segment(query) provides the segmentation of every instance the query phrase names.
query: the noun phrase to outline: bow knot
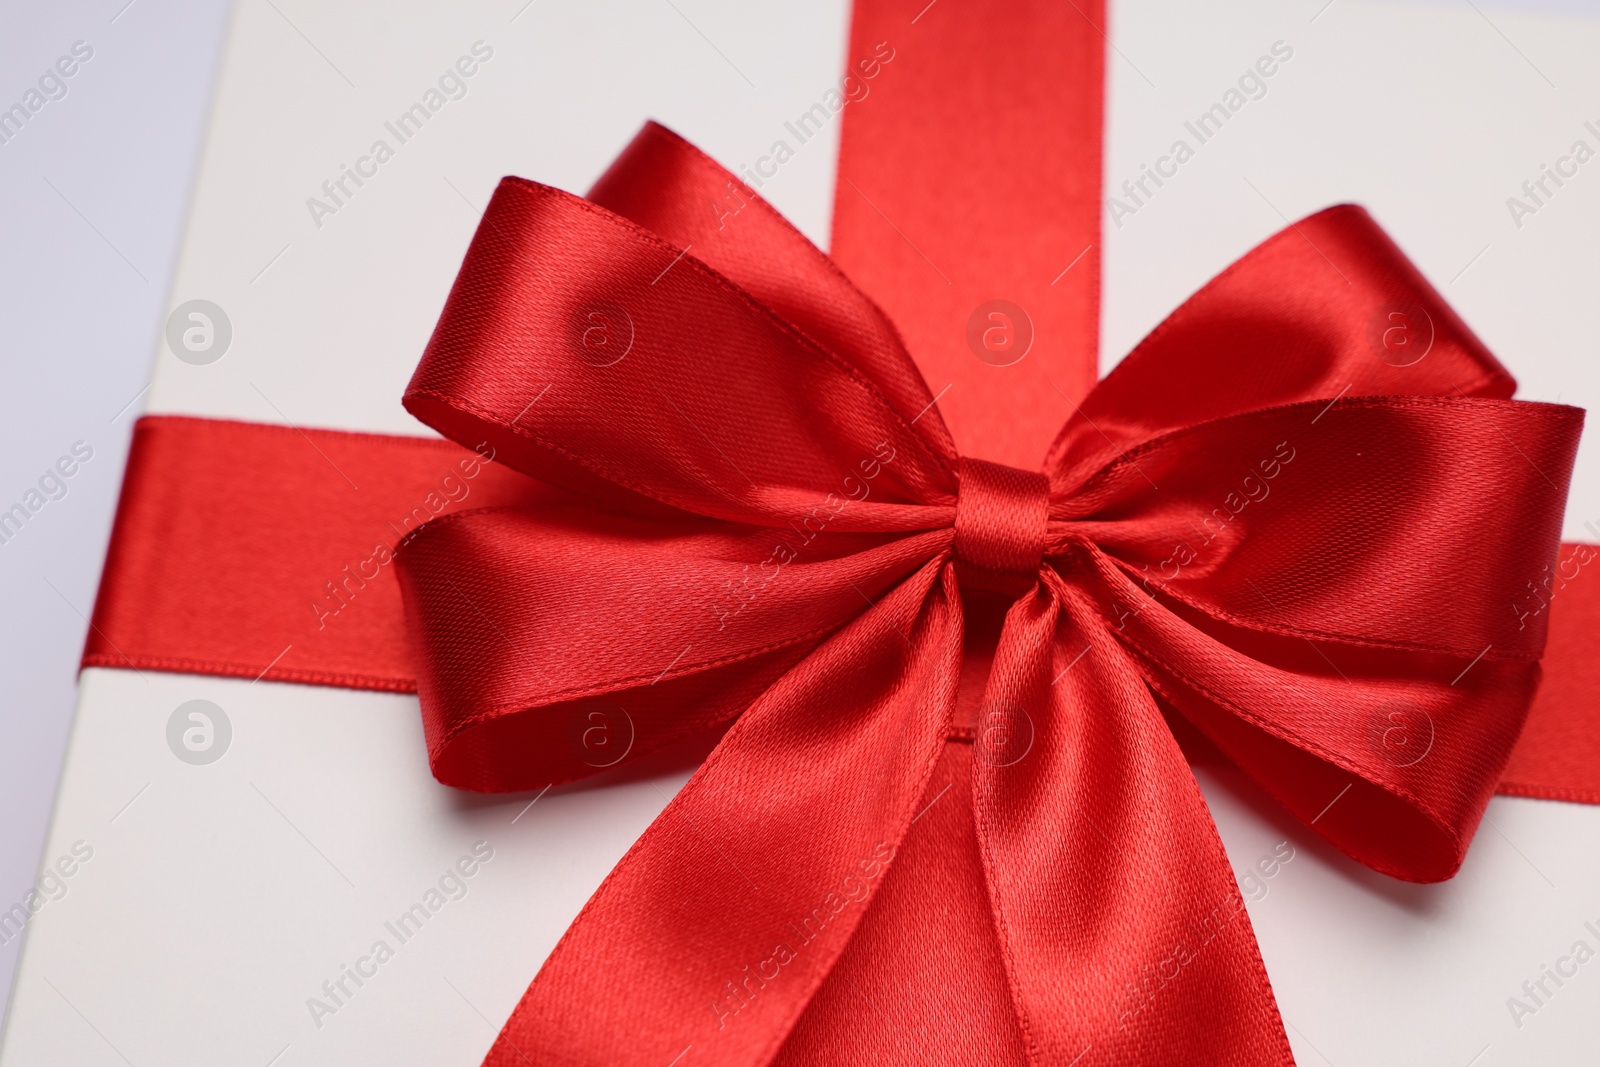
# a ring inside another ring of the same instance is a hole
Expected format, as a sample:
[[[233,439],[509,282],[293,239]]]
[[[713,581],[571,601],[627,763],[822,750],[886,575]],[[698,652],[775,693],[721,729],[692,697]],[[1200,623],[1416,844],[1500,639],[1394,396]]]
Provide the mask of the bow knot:
[[[954,549],[963,582],[968,588],[1017,595],[1035,586],[1044,554],[1048,519],[1048,479],[1045,475],[979,459],[962,458],[959,468],[960,483],[956,509]]]

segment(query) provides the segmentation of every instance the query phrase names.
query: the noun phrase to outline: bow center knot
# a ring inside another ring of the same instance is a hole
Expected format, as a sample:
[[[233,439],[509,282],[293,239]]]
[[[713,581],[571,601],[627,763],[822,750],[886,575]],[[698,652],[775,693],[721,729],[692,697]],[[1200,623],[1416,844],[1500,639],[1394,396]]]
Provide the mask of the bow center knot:
[[[1020,596],[1035,584],[1045,549],[1048,515],[1048,477],[1041,472],[1031,472],[983,460],[964,458],[960,461],[954,549],[961,577],[974,588]]]

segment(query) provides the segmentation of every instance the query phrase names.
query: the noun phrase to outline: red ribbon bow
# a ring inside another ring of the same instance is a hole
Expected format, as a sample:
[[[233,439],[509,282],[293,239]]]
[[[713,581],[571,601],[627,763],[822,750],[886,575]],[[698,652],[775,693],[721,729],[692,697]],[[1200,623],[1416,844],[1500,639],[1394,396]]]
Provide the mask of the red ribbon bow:
[[[544,965],[486,1062],[507,1065],[738,1064],[919,1061],[919,1049],[956,1062],[1055,1064],[1288,1064],[1292,1059],[1234,878],[1176,735],[1206,738],[1301,820],[1360,862],[1408,881],[1439,881],[1455,872],[1514,743],[1538,678],[1546,621],[1511,609],[1529,578],[1553,563],[1581,411],[1510,400],[1512,378],[1359,207],[1332,207],[1279,233],[1218,276],[1147,337],[1077,408],[1036,473],[960,456],[893,324],[813,246],[754,195],[734,220],[704,210],[734,179],[682,140],[651,125],[585,200],[513,178],[496,192],[405,402],[429,426],[573,494],[544,510],[490,509],[445,516],[410,538],[397,558],[415,635],[430,762],[442,782],[479,790],[534,789],[720,726],[728,730],[709,758],[603,885]]]

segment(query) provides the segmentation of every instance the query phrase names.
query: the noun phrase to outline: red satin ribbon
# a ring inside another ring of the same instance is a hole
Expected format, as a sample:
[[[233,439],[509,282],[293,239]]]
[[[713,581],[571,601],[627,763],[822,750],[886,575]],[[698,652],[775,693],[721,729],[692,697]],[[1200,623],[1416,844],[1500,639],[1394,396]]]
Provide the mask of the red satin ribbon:
[[[476,790],[540,787],[715,727],[728,730],[712,756],[607,880],[549,959],[490,1054],[490,1064],[824,1063],[1289,1063],[1290,1056],[1237,888],[1176,739],[1205,738],[1333,844],[1380,871],[1419,881],[1453,874],[1521,729],[1551,617],[1558,713],[1535,718],[1540,747],[1581,740],[1579,646],[1600,630],[1593,587],[1575,580],[1554,612],[1529,595],[1552,567],[1580,412],[1508,401],[1512,380],[1359,208],[1332,208],[1265,242],[1184,305],[1084,399],[1081,375],[1092,346],[1094,264],[1060,296],[1034,268],[1072,246],[1003,260],[974,238],[975,268],[960,253],[961,174],[994,173],[1005,225],[1025,225],[1031,172],[986,158],[840,198],[837,251],[873,282],[927,372],[954,384],[938,405],[888,317],[759,199],[678,138],[651,126],[585,200],[512,179],[497,192],[405,403],[427,423],[498,462],[438,443],[168,418],[141,422],[86,661],[403,690],[416,669],[435,774]],[[1004,104],[965,112],[969,126],[1015,114],[1020,145],[1056,115],[1098,140],[1099,29],[1041,4],[1002,16],[930,22],[925,56],[908,48],[846,127],[845,159],[903,171],[907,141],[883,117],[928,115],[935,74],[964,45],[990,65],[1010,45],[1084,65],[1085,78],[1028,80],[1047,63],[960,68],[963,92],[1009,79]],[[1040,348],[999,379],[964,346],[965,307],[1000,295],[1034,308]],[[1593,763],[1543,750],[1508,771],[1507,790],[1596,800]],[[1379,360],[1368,326],[1389,305],[1432,323],[1427,357],[1403,368]],[[1054,237],[1094,227],[1095,181],[1080,162],[1045,207]],[[1055,405],[1074,411],[1039,472],[1025,470],[1028,436]],[[406,656],[388,546],[424,519],[452,511],[407,540],[398,557],[414,649]],[[904,21],[893,3],[858,6],[853,50]],[[948,225],[908,250],[887,219]],[[240,625],[217,626],[212,604],[226,602]]]
[[[881,959],[844,963],[890,857],[914,840],[913,820],[943,782],[969,774],[975,857],[991,929],[969,923],[961,936],[990,939],[986,1003],[985,1062],[1073,1062],[1280,1063],[1290,1057],[1235,883],[1166,716],[1185,719],[1301,819],[1361,862],[1400,878],[1432,882],[1454,873],[1511,751],[1536,684],[1547,616],[1509,611],[1529,576],[1553,565],[1581,411],[1510,401],[1511,378],[1361,210],[1344,206],[1312,216],[1257,248],[1181,307],[1079,405],[1037,473],[958,456],[937,406],[887,320],[774,214],[761,211],[693,257],[667,211],[641,211],[662,234],[566,193],[508,178],[493,199],[405,401],[409,410],[457,441],[489,441],[501,462],[584,497],[572,506],[466,512],[425,526],[400,551],[431,757],[440,780],[478,790],[524,789],[592,772],[586,729],[641,754],[711,725],[734,723],[713,754],[603,885],[529,987],[489,1063],[661,1064],[686,1047],[706,1063],[755,1064],[883,1055],[850,1021],[873,1005],[900,1021],[940,968],[883,975]],[[596,190],[701,203],[728,178],[682,141],[651,127]],[[1426,359],[1401,368],[1380,359],[1367,334],[1373,308],[1419,308],[1434,332]],[[961,677],[968,624],[1004,613],[986,676]],[[924,911],[893,934],[922,947],[948,936],[926,920],[943,902],[919,892]],[[950,737],[972,741],[971,755],[947,756]]]

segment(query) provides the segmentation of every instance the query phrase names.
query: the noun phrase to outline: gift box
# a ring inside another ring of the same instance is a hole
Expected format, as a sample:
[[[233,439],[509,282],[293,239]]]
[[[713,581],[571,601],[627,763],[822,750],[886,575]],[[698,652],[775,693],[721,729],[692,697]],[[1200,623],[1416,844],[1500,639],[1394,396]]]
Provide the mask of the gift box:
[[[553,502],[508,465],[503,441],[442,442],[398,403],[450,298],[474,232],[493,251],[501,174],[583,193],[650,119],[661,119],[738,179],[698,207],[703,227],[753,226],[768,202],[814,243],[868,266],[863,287],[914,269],[955,292],[896,322],[958,438],[1009,421],[1044,428],[1082,415],[1094,338],[1071,333],[1099,307],[1103,372],[1204,284],[1281,229],[1339,272],[1342,258],[1307,216],[1335,203],[1360,202],[1521,384],[1520,396],[1585,406],[1600,384],[1580,359],[1579,286],[1593,275],[1581,238],[1600,210],[1582,175],[1600,139],[1579,107],[1600,22],[1565,15],[1381,4],[1239,5],[1220,12],[1144,3],[1075,10],[1093,48],[1040,60],[1019,12],[996,13],[983,45],[1013,44],[1062,123],[1033,127],[972,68],[952,67],[954,127],[898,115],[912,87],[939,81],[926,56],[962,24],[945,2],[853,13],[842,3],[785,13],[706,4],[306,9],[244,1],[235,14],[180,268],[129,479],[121,511],[107,573],[138,576],[97,610],[71,745],[37,889],[2,929],[25,940],[0,1063],[479,1061],[575,918],[719,741],[704,729],[633,759],[654,724],[600,704],[567,721],[563,757],[591,773],[562,785],[507,779],[513,793],[463,792],[493,752],[455,763],[419,709],[394,547],[443,513]],[[1323,839],[1346,794],[1295,814],[1193,737],[1185,739],[1297,1062],[1580,1062],[1593,1042],[1600,985],[1586,966],[1600,946],[1593,731],[1536,707],[1527,734],[1538,750],[1511,767],[1476,836],[1455,877],[1427,886],[1377,873]],[[756,1025],[787,962],[775,953],[695,987],[702,1041],[667,1025],[614,1036],[654,1063],[717,1062],[716,1035]],[[1207,924],[1156,955],[1129,949],[1109,1002],[1082,1006],[1119,1030],[1193,996],[1217,933]],[[1509,631],[1552,624],[1552,656],[1583,641],[1590,552],[1570,546],[1504,599]],[[1083,241],[1051,250],[1053,270],[1032,278],[1011,260],[945,259],[971,215],[1020,227],[1029,214],[1088,222]],[[1401,300],[1364,320],[1375,362],[1410,367],[1470,334]],[[930,201],[869,180],[892,154],[935,173],[966,138],[1016,172],[1003,189],[966,186],[953,168]],[[868,840],[786,944],[806,968],[802,942],[867,898],[906,845]],[[1374,752],[1402,771],[1452,742],[1403,707],[1367,718]],[[598,369],[648,350],[611,305],[594,306],[574,341]],[[1563,535],[1600,540],[1592,448],[1580,448]],[[708,632],[757,616],[768,601],[745,580],[704,597]],[[1094,147],[1102,28],[1106,103],[1103,191],[1067,169]],[[877,988],[829,1002],[868,1037],[907,1028],[876,1009]],[[928,925],[960,928],[969,899],[932,881]],[[251,520],[213,514],[221,469],[247,485]],[[645,990],[598,976],[608,1002],[571,1014],[578,1032]],[[1142,853],[1112,858],[1102,876],[1136,887],[1164,862]],[[1245,497],[1294,467],[1292,447],[1240,472]],[[526,653],[466,596],[499,663]],[[993,459],[1031,470],[1050,436],[1042,431]],[[933,786],[909,814],[934,826],[957,801]],[[721,855],[731,916],[743,912],[740,864]],[[510,1040],[504,1062],[578,1062]],[[1000,767],[1020,763],[1018,722],[1004,717]],[[669,584],[639,590],[638,615],[684,593]],[[939,391],[977,364],[997,373],[970,390]],[[892,451],[868,451],[852,477],[893,469]],[[244,449],[230,419],[278,427]],[[1001,1024],[956,1013],[944,1025],[982,1035]],[[950,1046],[967,1060],[1009,1062],[997,1048]],[[1469,560],[1440,558],[1438,574],[1476,574]],[[634,151],[680,152],[664,131]],[[307,542],[338,549],[303,566]]]

